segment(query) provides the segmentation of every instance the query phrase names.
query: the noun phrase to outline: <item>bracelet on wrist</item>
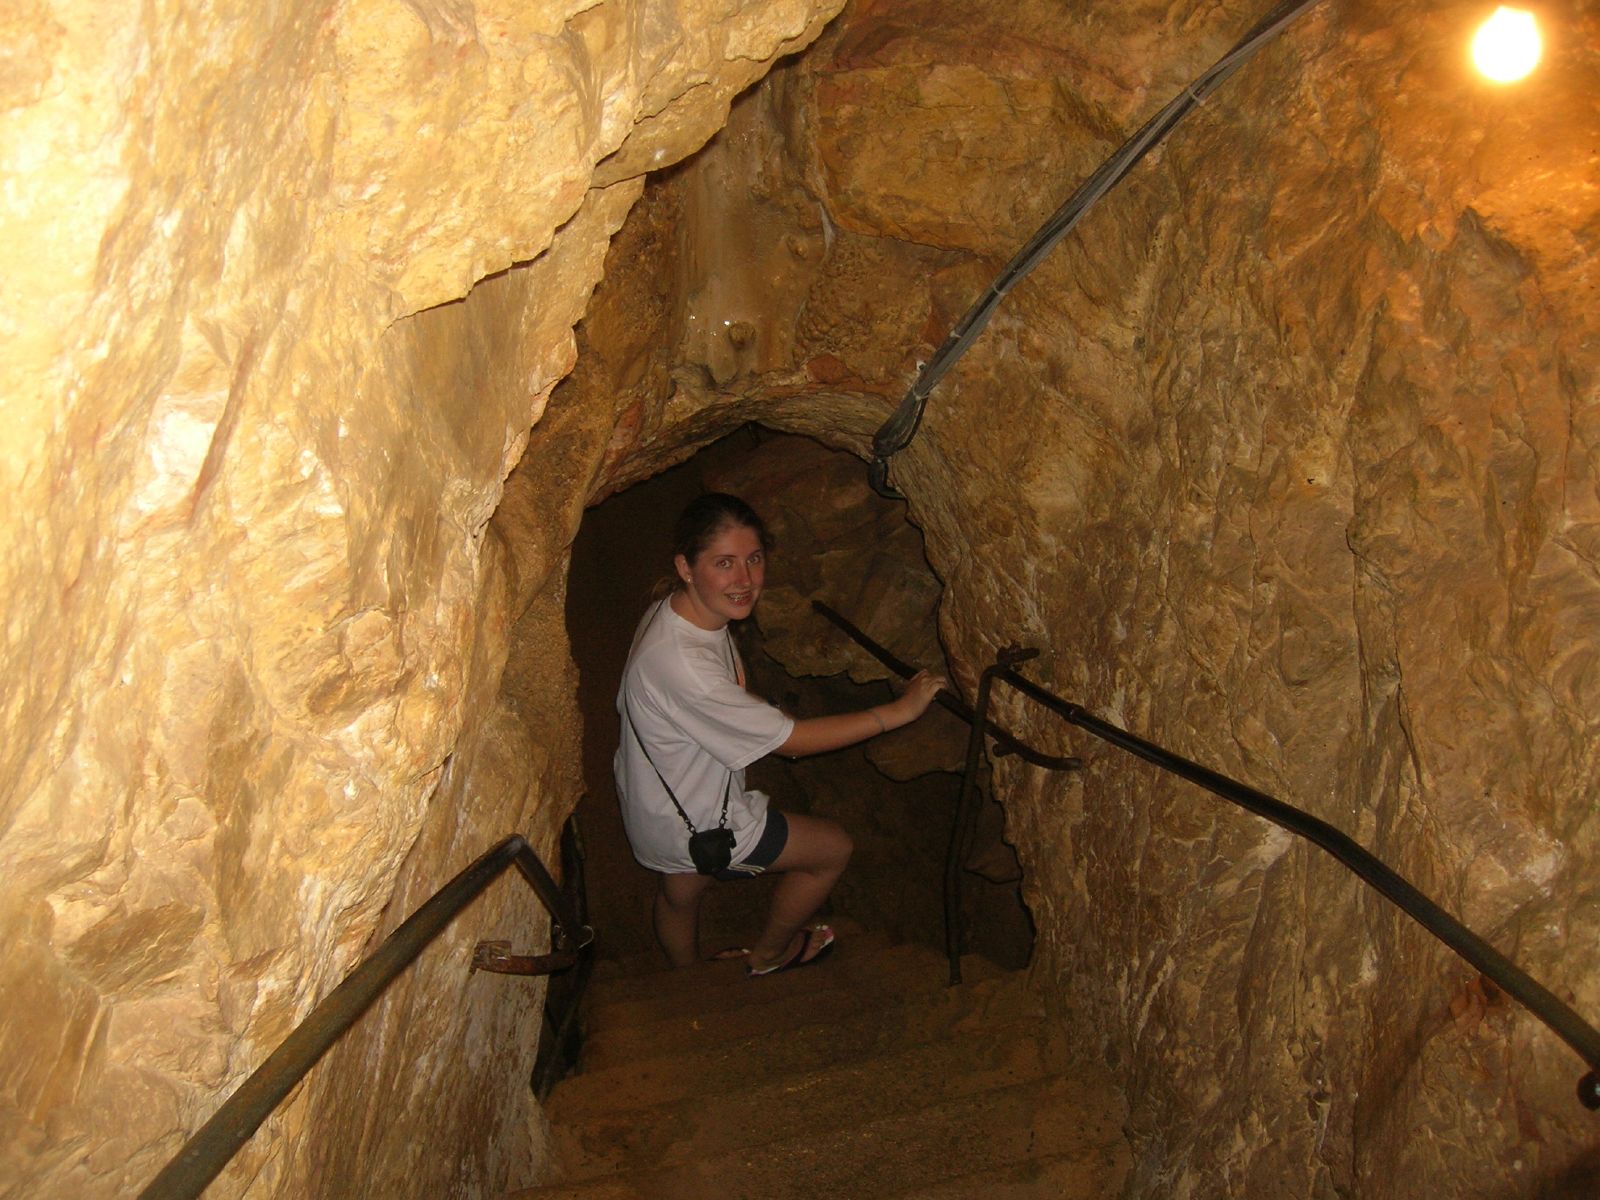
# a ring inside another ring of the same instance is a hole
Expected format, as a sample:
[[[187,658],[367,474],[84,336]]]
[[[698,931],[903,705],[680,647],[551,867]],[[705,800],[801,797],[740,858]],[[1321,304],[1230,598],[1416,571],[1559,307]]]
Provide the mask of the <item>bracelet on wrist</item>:
[[[875,708],[868,708],[867,713],[873,717],[877,723],[879,728],[879,734],[887,733],[887,726],[880,712]]]

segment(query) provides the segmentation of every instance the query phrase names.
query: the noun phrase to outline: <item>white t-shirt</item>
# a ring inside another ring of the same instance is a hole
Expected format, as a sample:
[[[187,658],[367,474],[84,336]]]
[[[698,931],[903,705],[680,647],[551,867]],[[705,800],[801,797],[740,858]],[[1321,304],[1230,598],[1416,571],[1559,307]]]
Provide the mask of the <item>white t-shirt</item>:
[[[613,766],[625,829],[636,859],[645,867],[665,873],[694,872],[687,848],[689,832],[662,783],[664,777],[697,830],[716,828],[731,778],[727,823],[735,835],[735,865],[756,845],[766,825],[767,796],[744,788],[744,768],[788,740],[794,721],[741,686],[741,664],[729,630],[708,631],[679,616],[665,599],[647,611],[636,632],[618,698],[621,734]]]

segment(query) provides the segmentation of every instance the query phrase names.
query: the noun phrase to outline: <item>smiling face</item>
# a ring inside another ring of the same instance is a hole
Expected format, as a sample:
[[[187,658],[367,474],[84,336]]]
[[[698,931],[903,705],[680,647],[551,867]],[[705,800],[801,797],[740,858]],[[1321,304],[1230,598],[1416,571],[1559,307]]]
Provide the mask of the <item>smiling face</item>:
[[[710,630],[722,629],[730,620],[740,620],[750,615],[762,591],[765,571],[765,551],[758,533],[747,526],[732,524],[718,529],[692,563],[680,553],[674,560],[676,571],[684,586],[673,598],[674,611],[699,627]]]

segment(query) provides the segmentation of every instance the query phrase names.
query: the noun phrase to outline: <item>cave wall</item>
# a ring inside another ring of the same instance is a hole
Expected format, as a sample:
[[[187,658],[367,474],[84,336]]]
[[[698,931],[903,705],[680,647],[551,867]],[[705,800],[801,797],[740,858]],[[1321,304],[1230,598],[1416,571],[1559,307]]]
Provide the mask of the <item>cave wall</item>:
[[[640,194],[641,177],[696,150],[742,87],[814,37],[836,4],[707,0],[528,4],[362,0],[319,6],[27,1],[1,15],[0,146],[9,199],[0,221],[0,399],[7,421],[0,573],[7,600],[0,756],[0,1175],[8,1194],[98,1196],[134,1190],[381,932],[488,840],[516,823],[546,842],[577,789],[560,607],[565,548],[584,505],[753,417],[861,452],[916,368],[1015,247],[1077,180],[1256,16],[1248,4],[855,2],[817,48],[742,101],[712,147]],[[962,368],[940,387],[918,443],[895,465],[946,591],[938,623],[949,658],[967,683],[999,643],[1045,645],[1039,676],[1105,714],[1309,807],[1365,840],[1590,1015],[1600,1011],[1594,800],[1596,439],[1597,29],[1589,8],[1564,9],[1546,69],[1514,93],[1472,82],[1461,65],[1473,4],[1327,4],[1230,83],[1017,291]],[[1079,781],[999,770],[1060,1015],[1130,1072],[1143,1195],[1513,1196],[1576,1179],[1593,1127],[1570,1099],[1574,1057],[1315,853],[1100,752]],[[519,1091],[526,1042],[490,1066],[489,1052],[532,1011],[539,991],[456,971],[466,945],[538,914],[509,893],[487,902],[250,1145],[215,1194],[333,1194],[381,1185],[474,1195],[536,1169],[539,1120]],[[413,1136],[388,1131],[374,1098],[401,1092]],[[619,224],[577,361],[571,334]],[[1004,715],[1042,743],[1069,739],[1015,704]]]
[[[547,0],[348,0],[328,5],[24,0],[1,14],[0,153],[8,199],[0,221],[0,399],[6,417],[0,586],[6,597],[0,751],[0,1191],[7,1195],[95,1197],[135,1191],[373,941],[494,838],[520,824],[546,846],[578,786],[568,763],[570,678],[559,622],[562,554],[588,481],[556,471],[535,474],[492,528],[503,485],[574,354],[571,331],[645,172],[690,154],[722,121],[732,96],[816,33],[837,5],[809,0]],[[466,978],[463,954],[476,935],[542,928],[526,898],[499,894],[474,912],[253,1141],[210,1195],[482,1194],[530,1177],[539,1165],[539,1126],[525,1089],[537,986]],[[503,693],[500,680],[517,625],[553,630],[544,657]]]
[[[1045,648],[1035,676],[1107,717],[1303,806],[1363,841],[1591,1018],[1600,1014],[1596,813],[1596,436],[1600,390],[1595,276],[1600,29],[1589,7],[1549,10],[1547,62],[1514,90],[1475,80],[1464,57],[1478,5],[1403,3],[1322,5],[1216,95],[1013,294],[968,358],[936,391],[918,440],[894,465],[946,591],[938,623],[948,655],[968,687],[996,647],[1015,640]],[[862,452],[916,368],[1024,238],[1115,145],[1221,52],[1258,14],[1244,3],[965,6],[856,0],[805,57],[774,72],[694,161],[652,184],[619,235],[569,388],[618,403],[620,478],[749,416]],[[1089,754],[1080,778],[1051,778],[1011,762],[997,768],[1059,1017],[1126,1070],[1141,1154],[1136,1195],[1467,1197],[1589,1194],[1600,1177],[1590,1116],[1572,1097],[1581,1064],[1565,1046],[1318,851],[1003,700],[1003,718],[1038,742]],[[799,625],[771,630],[801,671],[812,656]],[[891,605],[860,620],[889,641],[898,623]]]

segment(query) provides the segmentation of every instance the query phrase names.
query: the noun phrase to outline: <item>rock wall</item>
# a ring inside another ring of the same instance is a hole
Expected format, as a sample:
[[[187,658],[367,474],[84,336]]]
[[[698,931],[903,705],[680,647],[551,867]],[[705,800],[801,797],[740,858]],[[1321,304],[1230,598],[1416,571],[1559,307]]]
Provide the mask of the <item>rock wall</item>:
[[[1594,281],[1600,28],[1587,8],[1550,11],[1547,63],[1515,90],[1475,80],[1465,61],[1476,5],[1404,3],[1321,6],[1217,94],[1008,299],[983,339],[934,395],[918,442],[894,464],[945,590],[939,631],[968,686],[997,646],[1016,640],[1045,648],[1035,676],[1103,715],[1303,806],[1366,843],[1591,1018],[1600,1017],[1596,807],[1596,441],[1600,378]],[[1101,159],[1260,15],[1244,3],[979,6],[858,0],[804,58],[775,72],[693,164],[650,187],[624,229],[589,322],[573,395],[618,403],[617,481],[670,460],[678,447],[753,417],[861,452],[923,359],[1027,235]],[[1142,1155],[1136,1195],[1466,1197],[1590,1194],[1599,1178],[1592,1117],[1572,1098],[1581,1063],[1565,1046],[1318,851],[1191,788],[1088,744],[1012,698],[1003,716],[1036,741],[1089,754],[1080,778],[1050,778],[1008,762],[998,772],[1061,1019],[1126,1069]],[[805,668],[805,632],[774,630]],[[738,254],[706,251],[728,229],[745,244]]]
[[[7,600],[0,752],[0,1176],[7,1195],[96,1196],[132,1192],[373,941],[487,841],[518,824],[546,843],[575,795],[570,676],[559,619],[565,548],[584,505],[751,418],[861,451],[923,359],[1026,234],[1112,148],[1258,15],[1242,2],[957,5],[945,0],[858,0],[819,45],[741,103],[712,147],[640,194],[642,176],[688,156],[722,123],[733,95],[817,34],[836,2],[359,0],[324,6],[25,1],[1,16],[0,149],[9,200],[0,222],[0,391],[7,421],[0,578]],[[1228,85],[1010,299],[895,466],[945,589],[939,632],[967,682],[1000,643],[1042,644],[1041,678],[1105,714],[1306,806],[1363,839],[1591,1016],[1600,1012],[1594,778],[1597,345],[1594,288],[1600,30],[1586,7],[1555,13],[1548,66],[1515,92],[1475,83],[1462,64],[1472,5],[1353,2],[1322,7]],[[1144,1155],[1139,1195],[1521,1196],[1582,1188],[1596,1166],[1569,1052],[1315,852],[1104,751],[1077,780],[998,771],[1061,1017],[1127,1068]],[[464,976],[462,954],[479,935],[540,934],[539,914],[510,890],[485,902],[252,1143],[215,1194],[485,1193],[537,1170],[539,1119],[521,1089],[536,987]],[[571,333],[623,217],[578,360]],[[1072,739],[1014,703],[1005,719],[1044,744]]]
[[[575,323],[644,173],[682,159],[721,124],[732,96],[815,35],[837,6],[824,0],[354,0],[326,5],[25,0],[1,15],[0,158],[8,192],[0,227],[0,389],[9,435],[1,461],[0,588],[7,598],[0,707],[0,934],[0,1191],[8,1196],[130,1195],[383,931],[496,837],[519,825],[547,845],[577,786],[569,764],[571,680],[559,624],[562,551],[587,492],[584,478],[536,473],[517,520],[488,523],[554,384],[571,366]],[[537,938],[541,921],[523,897],[505,894],[467,915],[430,960],[253,1141],[211,1195],[489,1194],[538,1170],[538,1120],[524,1089],[537,987],[466,978],[463,949],[490,928]],[[543,658],[518,679],[538,705],[500,687],[517,624],[548,631]]]

